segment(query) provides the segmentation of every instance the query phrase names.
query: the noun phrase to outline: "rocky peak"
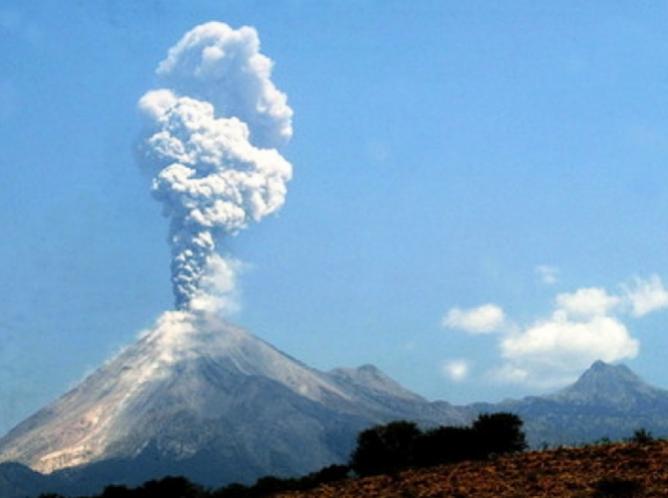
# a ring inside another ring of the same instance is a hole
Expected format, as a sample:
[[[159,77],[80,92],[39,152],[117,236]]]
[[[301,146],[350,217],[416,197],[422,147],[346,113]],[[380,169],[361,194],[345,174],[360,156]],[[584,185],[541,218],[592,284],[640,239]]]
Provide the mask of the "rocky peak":
[[[657,397],[662,391],[647,384],[625,365],[613,365],[599,360],[593,363],[589,369],[584,372],[576,382],[555,394],[552,398],[561,401],[569,401],[583,404],[596,403],[611,405],[621,405],[632,406],[644,400],[646,401]]]
[[[329,372],[329,375],[339,383],[352,386],[376,393],[398,398],[413,401],[423,402],[425,400],[418,395],[406,389],[385,374],[380,369],[368,363],[357,368],[338,368]]]

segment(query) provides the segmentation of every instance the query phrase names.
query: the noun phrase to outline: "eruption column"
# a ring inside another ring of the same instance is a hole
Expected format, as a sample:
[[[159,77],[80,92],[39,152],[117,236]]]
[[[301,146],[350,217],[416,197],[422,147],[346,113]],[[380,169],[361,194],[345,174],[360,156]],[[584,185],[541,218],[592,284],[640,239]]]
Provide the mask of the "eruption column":
[[[141,164],[153,175],[152,194],[162,203],[165,215],[170,218],[170,232],[172,283],[177,308],[182,310],[201,309],[225,310],[234,287],[236,262],[217,253],[220,240],[275,212],[283,205],[293,167],[274,148],[288,141],[292,133],[292,110],[288,107],[286,96],[276,88],[271,80],[272,61],[259,52],[259,39],[254,28],[245,27],[235,30],[222,23],[212,22],[195,27],[174,46],[158,67],[157,74],[165,87],[147,92],[139,101],[139,109],[147,119],[147,131],[140,147]]]

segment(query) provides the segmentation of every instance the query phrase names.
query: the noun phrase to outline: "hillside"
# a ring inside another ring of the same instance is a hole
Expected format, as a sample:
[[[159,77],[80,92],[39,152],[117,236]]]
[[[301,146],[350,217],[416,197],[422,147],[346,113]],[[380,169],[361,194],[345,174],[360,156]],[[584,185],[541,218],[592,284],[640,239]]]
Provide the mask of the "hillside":
[[[574,383],[555,393],[542,396],[531,396],[518,400],[510,400],[495,404],[477,403],[471,406],[475,412],[509,411],[518,414],[525,422],[524,428],[530,446],[537,448],[548,442],[552,446],[560,444],[570,445],[591,442],[602,438],[619,439],[626,437],[639,427],[644,427],[657,436],[668,436],[668,391],[651,385],[645,382],[625,365],[611,365],[598,360]]]
[[[278,495],[284,498],[377,498],[464,497],[490,498],[505,497],[550,497],[663,496],[668,496],[668,441],[659,441],[644,445],[624,443],[523,453],[486,462],[470,462],[406,471],[393,476],[387,475],[348,480],[322,486],[307,492],[289,492]]]
[[[402,417],[429,425],[466,422],[460,411],[446,403],[432,403],[408,391],[372,366],[321,372],[298,361],[242,329],[219,320],[192,324],[176,312],[169,323],[141,338],[57,400],[31,416],[0,439],[0,462],[17,462],[43,474],[23,480],[36,482],[32,489],[74,494],[95,493],[110,482],[137,485],[152,478],[168,475],[183,475],[202,485],[217,486],[233,481],[250,482],[265,474],[285,476],[301,475],[348,458],[358,432],[368,426]],[[0,467],[0,482],[14,477],[13,467]],[[1,498],[23,497],[23,488],[10,488]]]
[[[176,311],[169,319],[94,372],[79,385],[14,428],[0,440],[0,481],[1,498],[22,498],[33,490],[58,492],[69,495],[95,494],[108,484],[137,485],[149,479],[178,474],[204,486],[220,486],[230,482],[251,483],[265,474],[286,477],[306,474],[326,466],[347,461],[358,433],[369,426],[401,419],[414,421],[423,427],[439,425],[466,425],[482,412],[512,411],[521,417],[531,446],[583,443],[606,437],[619,440],[642,426],[658,436],[668,435],[668,391],[648,385],[625,366],[596,362],[574,384],[556,393],[503,402],[455,406],[443,401],[431,402],[409,391],[372,365],[321,372],[282,352],[248,332],[223,321],[191,322]]]

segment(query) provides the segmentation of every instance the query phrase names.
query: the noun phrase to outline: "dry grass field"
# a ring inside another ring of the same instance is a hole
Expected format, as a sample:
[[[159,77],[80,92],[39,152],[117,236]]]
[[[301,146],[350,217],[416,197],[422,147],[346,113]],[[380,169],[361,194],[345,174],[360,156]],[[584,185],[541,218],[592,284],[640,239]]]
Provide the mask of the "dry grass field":
[[[282,493],[280,497],[365,498],[369,497],[398,498],[439,497],[619,497],[668,497],[668,441],[657,441],[646,444],[619,443],[577,448],[568,448],[531,452],[501,457],[487,462],[467,462],[422,469],[409,470],[393,475],[386,475],[347,480],[321,486],[311,491]]]

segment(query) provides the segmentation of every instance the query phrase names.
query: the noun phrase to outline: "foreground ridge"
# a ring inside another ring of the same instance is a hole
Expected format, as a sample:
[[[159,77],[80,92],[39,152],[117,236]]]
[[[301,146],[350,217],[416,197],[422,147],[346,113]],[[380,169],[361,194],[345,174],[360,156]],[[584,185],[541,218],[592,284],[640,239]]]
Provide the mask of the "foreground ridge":
[[[324,485],[312,490],[301,492],[287,492],[276,495],[285,498],[317,497],[322,498],[469,497],[488,498],[529,496],[533,497],[668,496],[668,466],[664,465],[668,457],[668,441],[655,441],[646,444],[622,443],[595,445],[578,448],[564,448],[524,453],[500,457],[491,461],[475,462],[471,461],[428,468],[407,470],[395,475],[385,475],[346,480]]]

